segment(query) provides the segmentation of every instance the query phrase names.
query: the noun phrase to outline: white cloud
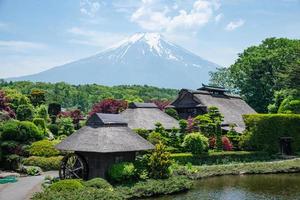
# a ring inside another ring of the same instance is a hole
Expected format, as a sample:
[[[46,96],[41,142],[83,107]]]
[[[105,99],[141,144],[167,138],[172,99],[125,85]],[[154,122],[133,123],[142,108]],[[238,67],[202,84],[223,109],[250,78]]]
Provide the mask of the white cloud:
[[[215,18],[214,18],[216,23],[217,23],[223,18],[223,14],[221,13],[217,15],[216,14]]]
[[[24,41],[6,40],[0,40],[0,50],[6,50],[20,52],[24,52],[28,50],[39,49],[43,49],[47,47],[47,45],[40,43],[30,42]]]
[[[131,21],[137,23],[141,27],[146,30],[155,31],[173,31],[177,29],[196,29],[208,23],[213,16],[215,11],[219,9],[220,4],[218,0],[198,0],[194,2],[190,10],[175,8],[179,10],[175,15],[168,6],[163,4],[158,0],[143,0],[142,3],[135,11],[131,16]]]
[[[80,10],[81,14],[91,17],[95,17],[101,6],[101,2],[98,0],[81,0],[80,3]]]
[[[102,32],[90,30],[79,27],[73,27],[67,31],[72,34],[74,37],[68,41],[71,43],[84,45],[93,46],[94,46],[102,48],[106,48],[121,40],[128,35],[126,35],[121,34],[108,32]]]
[[[243,26],[245,22],[244,20],[240,19],[239,20],[233,21],[230,22],[230,24],[229,22],[225,28],[225,30],[230,31],[232,31],[239,27]]]

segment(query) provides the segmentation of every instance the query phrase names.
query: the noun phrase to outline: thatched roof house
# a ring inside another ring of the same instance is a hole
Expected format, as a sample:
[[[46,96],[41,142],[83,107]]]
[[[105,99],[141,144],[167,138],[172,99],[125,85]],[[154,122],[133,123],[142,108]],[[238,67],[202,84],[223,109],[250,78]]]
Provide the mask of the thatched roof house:
[[[131,161],[135,160],[135,153],[139,151],[154,149],[154,146],[146,140],[131,130],[124,119],[118,114],[108,114],[96,113],[89,118],[86,126],[80,129],[68,137],[56,146],[57,149],[67,151],[73,151],[85,158],[88,164],[89,178],[98,177],[105,177],[108,169],[116,162]]]
[[[229,124],[236,124],[236,131],[241,132],[245,129],[245,125],[243,120],[242,115],[246,114],[257,113],[249,105],[238,96],[236,95],[227,94],[227,89],[219,87],[215,87],[203,85],[200,89],[194,90],[182,89],[179,93],[177,98],[168,106],[176,109],[180,117],[187,119],[189,116],[194,117],[198,115],[205,114],[207,111],[208,107],[214,106],[218,108],[224,117],[224,121],[222,125],[224,130],[229,130]]]
[[[120,114],[128,124],[129,127],[133,129],[141,128],[144,129],[151,130],[155,129],[155,123],[160,122],[166,130],[167,129],[178,128],[179,126],[178,121],[172,117],[162,111],[153,103],[130,103],[127,109],[121,113]]]

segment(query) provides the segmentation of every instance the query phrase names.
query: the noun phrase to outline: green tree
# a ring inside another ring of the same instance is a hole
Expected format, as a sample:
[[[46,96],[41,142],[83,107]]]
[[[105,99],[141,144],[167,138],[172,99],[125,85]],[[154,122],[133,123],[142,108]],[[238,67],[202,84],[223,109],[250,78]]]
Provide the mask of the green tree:
[[[236,62],[229,68],[230,72],[230,76],[234,85],[249,104],[258,112],[267,112],[267,107],[271,102],[275,92],[282,89],[281,79],[279,74],[287,70],[290,66],[294,66],[297,61],[300,57],[300,40],[293,40],[282,38],[268,38],[261,43],[260,45],[247,48],[244,52],[240,54]]]
[[[209,84],[210,85],[214,86],[223,87],[230,91],[232,93],[237,93],[236,89],[233,83],[232,77],[230,76],[230,72],[229,68],[223,67],[219,68],[217,68],[217,70],[213,72],[209,72],[210,77]]]

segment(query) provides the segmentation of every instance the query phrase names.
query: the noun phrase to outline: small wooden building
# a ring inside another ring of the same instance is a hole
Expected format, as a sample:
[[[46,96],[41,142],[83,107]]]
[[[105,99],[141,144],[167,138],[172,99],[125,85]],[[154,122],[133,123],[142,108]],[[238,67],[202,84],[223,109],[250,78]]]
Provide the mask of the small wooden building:
[[[196,90],[192,90],[184,89],[180,90],[178,97],[168,106],[177,110],[180,118],[186,119],[190,116],[193,117],[207,113],[209,107],[214,106],[218,108],[224,117],[224,121],[222,125],[222,129],[229,130],[229,125],[232,124],[236,125],[235,129],[237,132],[241,132],[245,129],[245,125],[243,120],[242,115],[256,113],[241,97],[236,95],[228,94],[226,89],[221,87],[215,87],[204,85],[202,87]]]
[[[130,162],[135,160],[136,152],[153,149],[154,146],[137,134],[132,131],[122,117],[118,114],[108,114],[96,113],[89,118],[86,126],[80,129],[68,137],[56,146],[57,149],[65,151],[70,151],[75,152],[77,158],[72,158],[79,161],[74,161],[71,167],[62,166],[63,170],[62,175],[65,178],[71,177],[77,178],[90,179],[96,177],[106,178],[107,172],[113,164],[121,162]],[[69,164],[68,158],[66,158],[65,165]],[[78,168],[81,173],[77,173]],[[73,168],[70,171],[69,168]],[[77,175],[82,174],[84,175]]]
[[[151,130],[155,129],[155,124],[158,122],[162,124],[164,128],[170,130],[173,128],[178,128],[179,124],[177,120],[167,114],[159,109],[154,103],[130,103],[127,109],[120,113],[120,114],[128,124],[128,126],[132,129],[143,128],[141,129]]]

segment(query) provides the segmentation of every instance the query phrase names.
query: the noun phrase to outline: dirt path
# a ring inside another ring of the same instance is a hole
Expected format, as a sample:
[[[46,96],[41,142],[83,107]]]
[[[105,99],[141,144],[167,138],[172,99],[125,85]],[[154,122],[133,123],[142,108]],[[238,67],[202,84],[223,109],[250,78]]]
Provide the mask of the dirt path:
[[[58,172],[56,171],[48,171],[50,172],[46,172],[39,176],[35,176],[23,177],[17,179],[19,180],[15,183],[11,183],[0,185],[0,199],[3,200],[29,200],[35,192],[37,192],[41,190],[41,184],[43,181],[45,176],[49,175],[52,176],[58,176]]]

